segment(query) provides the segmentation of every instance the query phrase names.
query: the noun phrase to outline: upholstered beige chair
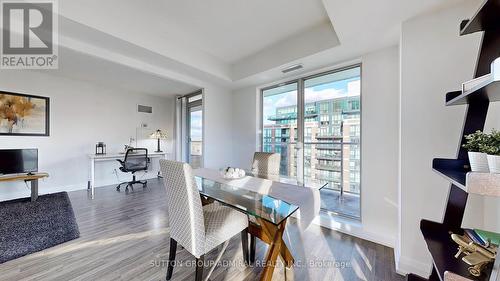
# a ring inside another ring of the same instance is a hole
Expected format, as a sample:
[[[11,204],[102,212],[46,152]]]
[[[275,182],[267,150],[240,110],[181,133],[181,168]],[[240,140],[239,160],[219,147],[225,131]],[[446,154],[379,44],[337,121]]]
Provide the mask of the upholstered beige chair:
[[[259,175],[266,176],[278,176],[280,172],[280,154],[276,153],[260,152],[255,152],[252,164],[252,173]]]
[[[281,157],[279,153],[255,152],[252,164],[252,168],[251,172],[257,175],[271,180],[275,180],[279,179],[280,169],[280,161]],[[255,236],[250,235],[250,241],[249,260],[251,263],[255,262],[255,257],[256,243]],[[249,222],[255,224],[257,223],[254,217],[249,216]]]
[[[246,215],[229,207],[221,205],[217,202],[203,206],[202,205],[199,192],[193,175],[191,166],[185,163],[161,159],[160,164],[166,190],[169,217],[170,231],[170,245],[169,260],[166,279],[170,280],[175,262],[175,258],[177,247],[177,242],[181,245],[196,258],[196,281],[202,280],[204,255],[219,245],[224,244],[222,250],[217,259],[219,260],[230,238],[241,232],[244,260],[248,263],[248,236],[247,231],[248,223],[248,219]],[[214,268],[212,268],[206,278],[207,280]]]

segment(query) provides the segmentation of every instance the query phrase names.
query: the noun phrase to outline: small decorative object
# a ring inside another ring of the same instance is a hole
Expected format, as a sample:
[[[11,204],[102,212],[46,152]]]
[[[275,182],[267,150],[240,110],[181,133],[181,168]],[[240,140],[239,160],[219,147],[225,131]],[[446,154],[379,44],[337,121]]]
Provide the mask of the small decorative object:
[[[473,172],[489,172],[488,165],[487,154],[480,150],[486,143],[488,136],[479,130],[474,133],[465,136],[467,142],[462,146],[469,151],[468,153],[470,165]]]
[[[0,91],[0,135],[27,136],[49,136],[49,98],[37,96],[6,92]]]
[[[462,262],[463,261],[470,266],[468,269],[471,274],[477,277],[481,275],[483,269],[490,263],[494,261],[497,253],[498,247],[490,243],[486,246],[482,246],[472,241],[466,236],[457,235],[452,233],[451,236],[452,240],[459,245],[458,251],[455,256],[455,258],[459,258],[462,253],[465,254],[462,258]]]
[[[486,143],[481,146],[481,150],[487,154],[487,159],[490,173],[500,173],[500,131],[494,130],[490,133],[487,137]]]
[[[243,178],[246,174],[246,173],[243,169],[230,167],[226,167],[228,168],[223,169],[222,174],[225,179],[238,179]]]
[[[95,154],[98,155],[102,155],[106,154],[106,144],[105,144],[102,142],[97,142],[95,150],[96,148]]]
[[[160,140],[164,140],[167,139],[167,134],[161,130],[159,129],[156,130],[156,131],[152,133],[149,137],[152,139],[157,139],[157,151],[154,152],[162,152],[160,146]]]

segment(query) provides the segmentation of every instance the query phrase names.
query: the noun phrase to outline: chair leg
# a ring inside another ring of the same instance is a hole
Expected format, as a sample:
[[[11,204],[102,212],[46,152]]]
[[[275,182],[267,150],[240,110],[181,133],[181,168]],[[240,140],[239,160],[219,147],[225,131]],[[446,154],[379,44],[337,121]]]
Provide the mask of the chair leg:
[[[249,260],[248,245],[248,232],[247,228],[241,231],[241,238],[243,253],[244,262],[247,264],[249,264]]]
[[[176,241],[172,238],[170,238],[170,247],[168,263],[167,271],[166,280],[170,280],[172,276],[173,270],[175,263],[175,259],[177,247],[177,241]]]
[[[196,266],[195,281],[202,281],[204,265],[204,255],[201,255],[200,258],[196,258]]]
[[[250,249],[249,260],[252,265],[255,261],[256,242],[254,235],[250,235]]]

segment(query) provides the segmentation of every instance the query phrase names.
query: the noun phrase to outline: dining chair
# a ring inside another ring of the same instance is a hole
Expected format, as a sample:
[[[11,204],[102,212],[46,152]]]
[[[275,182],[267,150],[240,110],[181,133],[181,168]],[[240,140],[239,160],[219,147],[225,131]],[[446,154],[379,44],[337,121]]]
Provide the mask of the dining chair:
[[[258,175],[267,176],[278,176],[280,172],[280,154],[278,153],[259,152],[255,152],[253,159],[251,172]]]
[[[255,152],[253,159],[251,172],[259,176],[272,180],[279,178],[280,170],[280,161],[281,157],[279,153],[259,152]],[[254,263],[255,259],[256,243],[255,236],[250,235],[250,240],[249,259],[250,263]],[[250,223],[257,224],[256,220],[250,216],[249,219]]]
[[[196,258],[196,266],[195,281],[202,281],[205,254],[222,244],[222,249],[207,276],[205,280],[210,276],[223,253],[230,239],[236,234],[241,233],[244,261],[248,264],[248,219],[246,215],[229,207],[223,205],[217,202],[202,206],[200,195],[190,164],[162,159],[160,163],[161,170],[164,177],[164,184],[166,189],[170,229],[170,248],[166,279],[171,279],[175,262],[176,251],[178,243]]]

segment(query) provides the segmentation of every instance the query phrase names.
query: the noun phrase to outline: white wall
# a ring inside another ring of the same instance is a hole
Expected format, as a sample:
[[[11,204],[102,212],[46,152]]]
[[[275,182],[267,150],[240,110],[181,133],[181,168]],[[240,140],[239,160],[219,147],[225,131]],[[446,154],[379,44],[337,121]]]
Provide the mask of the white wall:
[[[252,168],[251,167],[254,152],[259,150],[260,143],[259,137],[260,123],[259,119],[260,115],[259,90],[255,86],[251,87],[240,89],[233,92],[232,101],[232,134],[233,144],[231,165],[237,167],[248,169]]]
[[[396,258],[398,262],[397,266],[400,271],[426,275],[430,273],[431,261],[426,246],[419,229],[419,222],[423,218],[442,222],[450,184],[431,170],[432,159],[436,157],[454,158],[458,147],[466,106],[444,107],[445,92],[459,90],[461,83],[472,78],[480,40],[480,35],[459,36],[459,25],[462,20],[471,16],[477,8],[480,1],[465,1],[453,7],[409,20],[402,24],[401,49],[401,122],[400,212],[400,236]],[[468,201],[464,225],[482,227],[483,222],[482,199],[471,195]]]
[[[107,152],[117,152],[123,149],[123,145],[129,143],[129,138],[138,136],[138,146],[148,147],[151,151],[156,150],[156,141],[146,138],[149,130],[137,129],[143,121],[148,124],[150,130],[158,128],[166,129],[169,137],[167,141],[162,143],[162,150],[170,152],[172,147],[174,112],[174,99],[126,92],[122,90],[110,89],[88,83],[31,71],[16,71],[2,70],[0,74],[0,90],[38,95],[50,97],[50,137],[28,137],[0,136],[0,148],[39,148],[39,171],[48,172],[51,176],[40,183],[40,193],[50,193],[63,190],[85,189],[87,187],[88,165],[87,154],[95,152],[95,145],[99,140],[107,143]],[[112,163],[99,163],[96,168],[96,186],[118,183],[114,170],[119,165]],[[0,189],[0,201],[12,198],[29,195],[29,190],[21,183],[2,183]],[[153,106],[153,114],[137,113],[137,104],[141,104]],[[157,168],[156,164],[146,177],[155,177]],[[129,175],[118,172],[121,181],[129,180]]]
[[[397,156],[398,128],[398,119],[399,59],[398,48],[395,46],[362,56],[362,159],[362,224],[334,223],[323,219],[317,221],[323,225],[338,229],[345,232],[387,245],[393,246],[395,242],[397,229],[397,174],[398,160]],[[232,127],[234,144],[233,149],[232,165],[245,168],[250,168],[253,153],[258,147],[260,142],[258,138],[260,107],[258,86],[254,86],[233,91],[233,123]]]
[[[361,186],[362,218],[363,230],[378,236],[388,244],[395,246],[397,227],[397,185],[398,163],[398,131],[399,77],[399,48],[395,46],[362,56],[362,137]]]
[[[204,152],[203,150],[204,166],[207,168],[219,169],[227,166],[231,163],[232,147],[232,143],[233,145],[231,128],[232,124],[232,111],[231,106],[232,98],[231,91],[214,85],[205,85],[204,90]]]

